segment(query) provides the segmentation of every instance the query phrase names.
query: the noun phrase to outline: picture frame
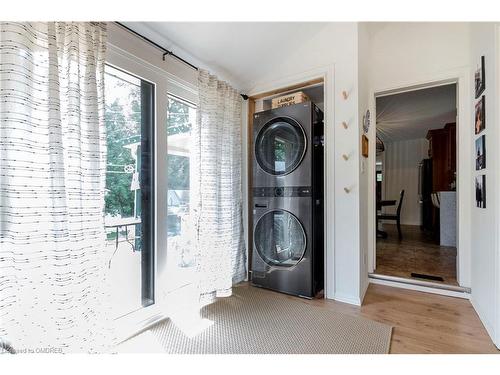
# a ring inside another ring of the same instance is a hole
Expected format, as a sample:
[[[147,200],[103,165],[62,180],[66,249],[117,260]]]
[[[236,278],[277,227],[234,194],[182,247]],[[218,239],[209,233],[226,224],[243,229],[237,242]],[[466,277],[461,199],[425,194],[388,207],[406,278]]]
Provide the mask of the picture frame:
[[[480,133],[484,130],[486,126],[485,115],[485,96],[483,95],[480,100],[477,101],[475,105],[475,118],[474,125],[475,133],[476,135]]]
[[[481,170],[486,168],[486,150],[485,135],[483,135],[476,139],[475,144],[475,150],[476,166],[476,170]]]
[[[368,158],[369,154],[369,142],[368,137],[366,137],[363,133],[362,138],[362,156],[366,158]]]
[[[484,92],[485,88],[485,57],[481,55],[480,65],[477,69],[475,73],[475,98],[477,99]]]
[[[476,207],[481,208],[486,208],[486,175],[482,174],[484,175],[477,175],[475,178],[475,191]]]

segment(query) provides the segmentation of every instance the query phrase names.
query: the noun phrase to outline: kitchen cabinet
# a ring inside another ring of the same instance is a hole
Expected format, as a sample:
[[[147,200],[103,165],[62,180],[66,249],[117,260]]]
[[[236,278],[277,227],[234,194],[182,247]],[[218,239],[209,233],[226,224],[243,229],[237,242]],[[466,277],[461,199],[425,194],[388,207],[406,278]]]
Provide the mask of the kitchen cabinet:
[[[431,130],[428,132],[426,137],[429,142],[429,157],[432,161],[432,192],[446,191],[455,190],[456,176],[456,123],[447,123],[444,128]]]

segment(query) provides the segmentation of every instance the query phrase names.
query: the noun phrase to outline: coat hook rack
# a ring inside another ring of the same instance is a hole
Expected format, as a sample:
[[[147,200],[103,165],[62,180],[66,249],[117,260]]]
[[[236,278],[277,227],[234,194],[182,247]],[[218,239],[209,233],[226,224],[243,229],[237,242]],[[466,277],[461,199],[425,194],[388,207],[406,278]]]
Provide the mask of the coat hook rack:
[[[347,122],[343,121],[342,124],[342,126],[345,128],[343,129],[348,129],[348,125]]]
[[[342,96],[344,100],[347,100],[348,96],[348,94],[345,90],[343,91],[342,92]]]
[[[350,188],[344,187],[344,190],[347,194],[350,193],[351,189]]]
[[[349,159],[349,156],[345,154],[342,154],[343,159],[346,161]]]

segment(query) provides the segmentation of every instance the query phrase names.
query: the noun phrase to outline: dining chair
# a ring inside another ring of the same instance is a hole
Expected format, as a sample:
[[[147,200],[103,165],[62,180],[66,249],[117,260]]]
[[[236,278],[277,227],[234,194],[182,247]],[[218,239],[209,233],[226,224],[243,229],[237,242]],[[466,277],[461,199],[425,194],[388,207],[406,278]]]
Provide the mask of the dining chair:
[[[402,240],[401,221],[401,213],[402,205],[405,191],[403,188],[400,193],[400,197],[398,205],[396,210],[396,214],[387,214],[385,213],[377,214],[377,225],[379,220],[391,220],[396,221],[399,239],[400,240]]]

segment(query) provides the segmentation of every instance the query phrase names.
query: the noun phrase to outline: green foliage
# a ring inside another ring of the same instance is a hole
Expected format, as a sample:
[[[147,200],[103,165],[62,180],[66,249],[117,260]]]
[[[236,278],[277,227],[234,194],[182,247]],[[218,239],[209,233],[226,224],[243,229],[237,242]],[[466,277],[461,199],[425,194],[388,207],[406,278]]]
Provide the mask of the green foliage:
[[[140,119],[134,118],[135,113],[126,118],[123,106],[116,100],[110,104],[106,103],[105,119],[107,135],[107,161],[108,167],[106,179],[106,185],[107,193],[105,199],[105,213],[113,216],[130,217],[134,215],[134,196],[135,192],[130,190],[132,175],[131,173],[124,173],[124,165],[135,165],[135,161],[131,155],[130,149],[122,147],[140,140]],[[136,100],[132,100],[132,105],[139,109],[139,105]]]
[[[141,117],[140,88],[116,77],[112,77],[106,82],[119,91],[128,90],[127,98],[122,97],[123,106],[118,96],[111,102],[112,98],[106,98],[105,120],[107,136],[107,165],[105,207],[105,213],[113,216],[130,217],[134,215],[134,196],[135,192],[130,190],[132,178],[132,173],[123,173],[125,165],[135,165],[135,161],[131,154],[130,149],[124,146],[140,141],[141,123]],[[189,189],[189,157],[174,155],[168,155],[168,189],[185,190]],[[168,103],[167,135],[171,135],[190,131],[192,126],[189,120],[189,106],[177,100],[171,99]]]

